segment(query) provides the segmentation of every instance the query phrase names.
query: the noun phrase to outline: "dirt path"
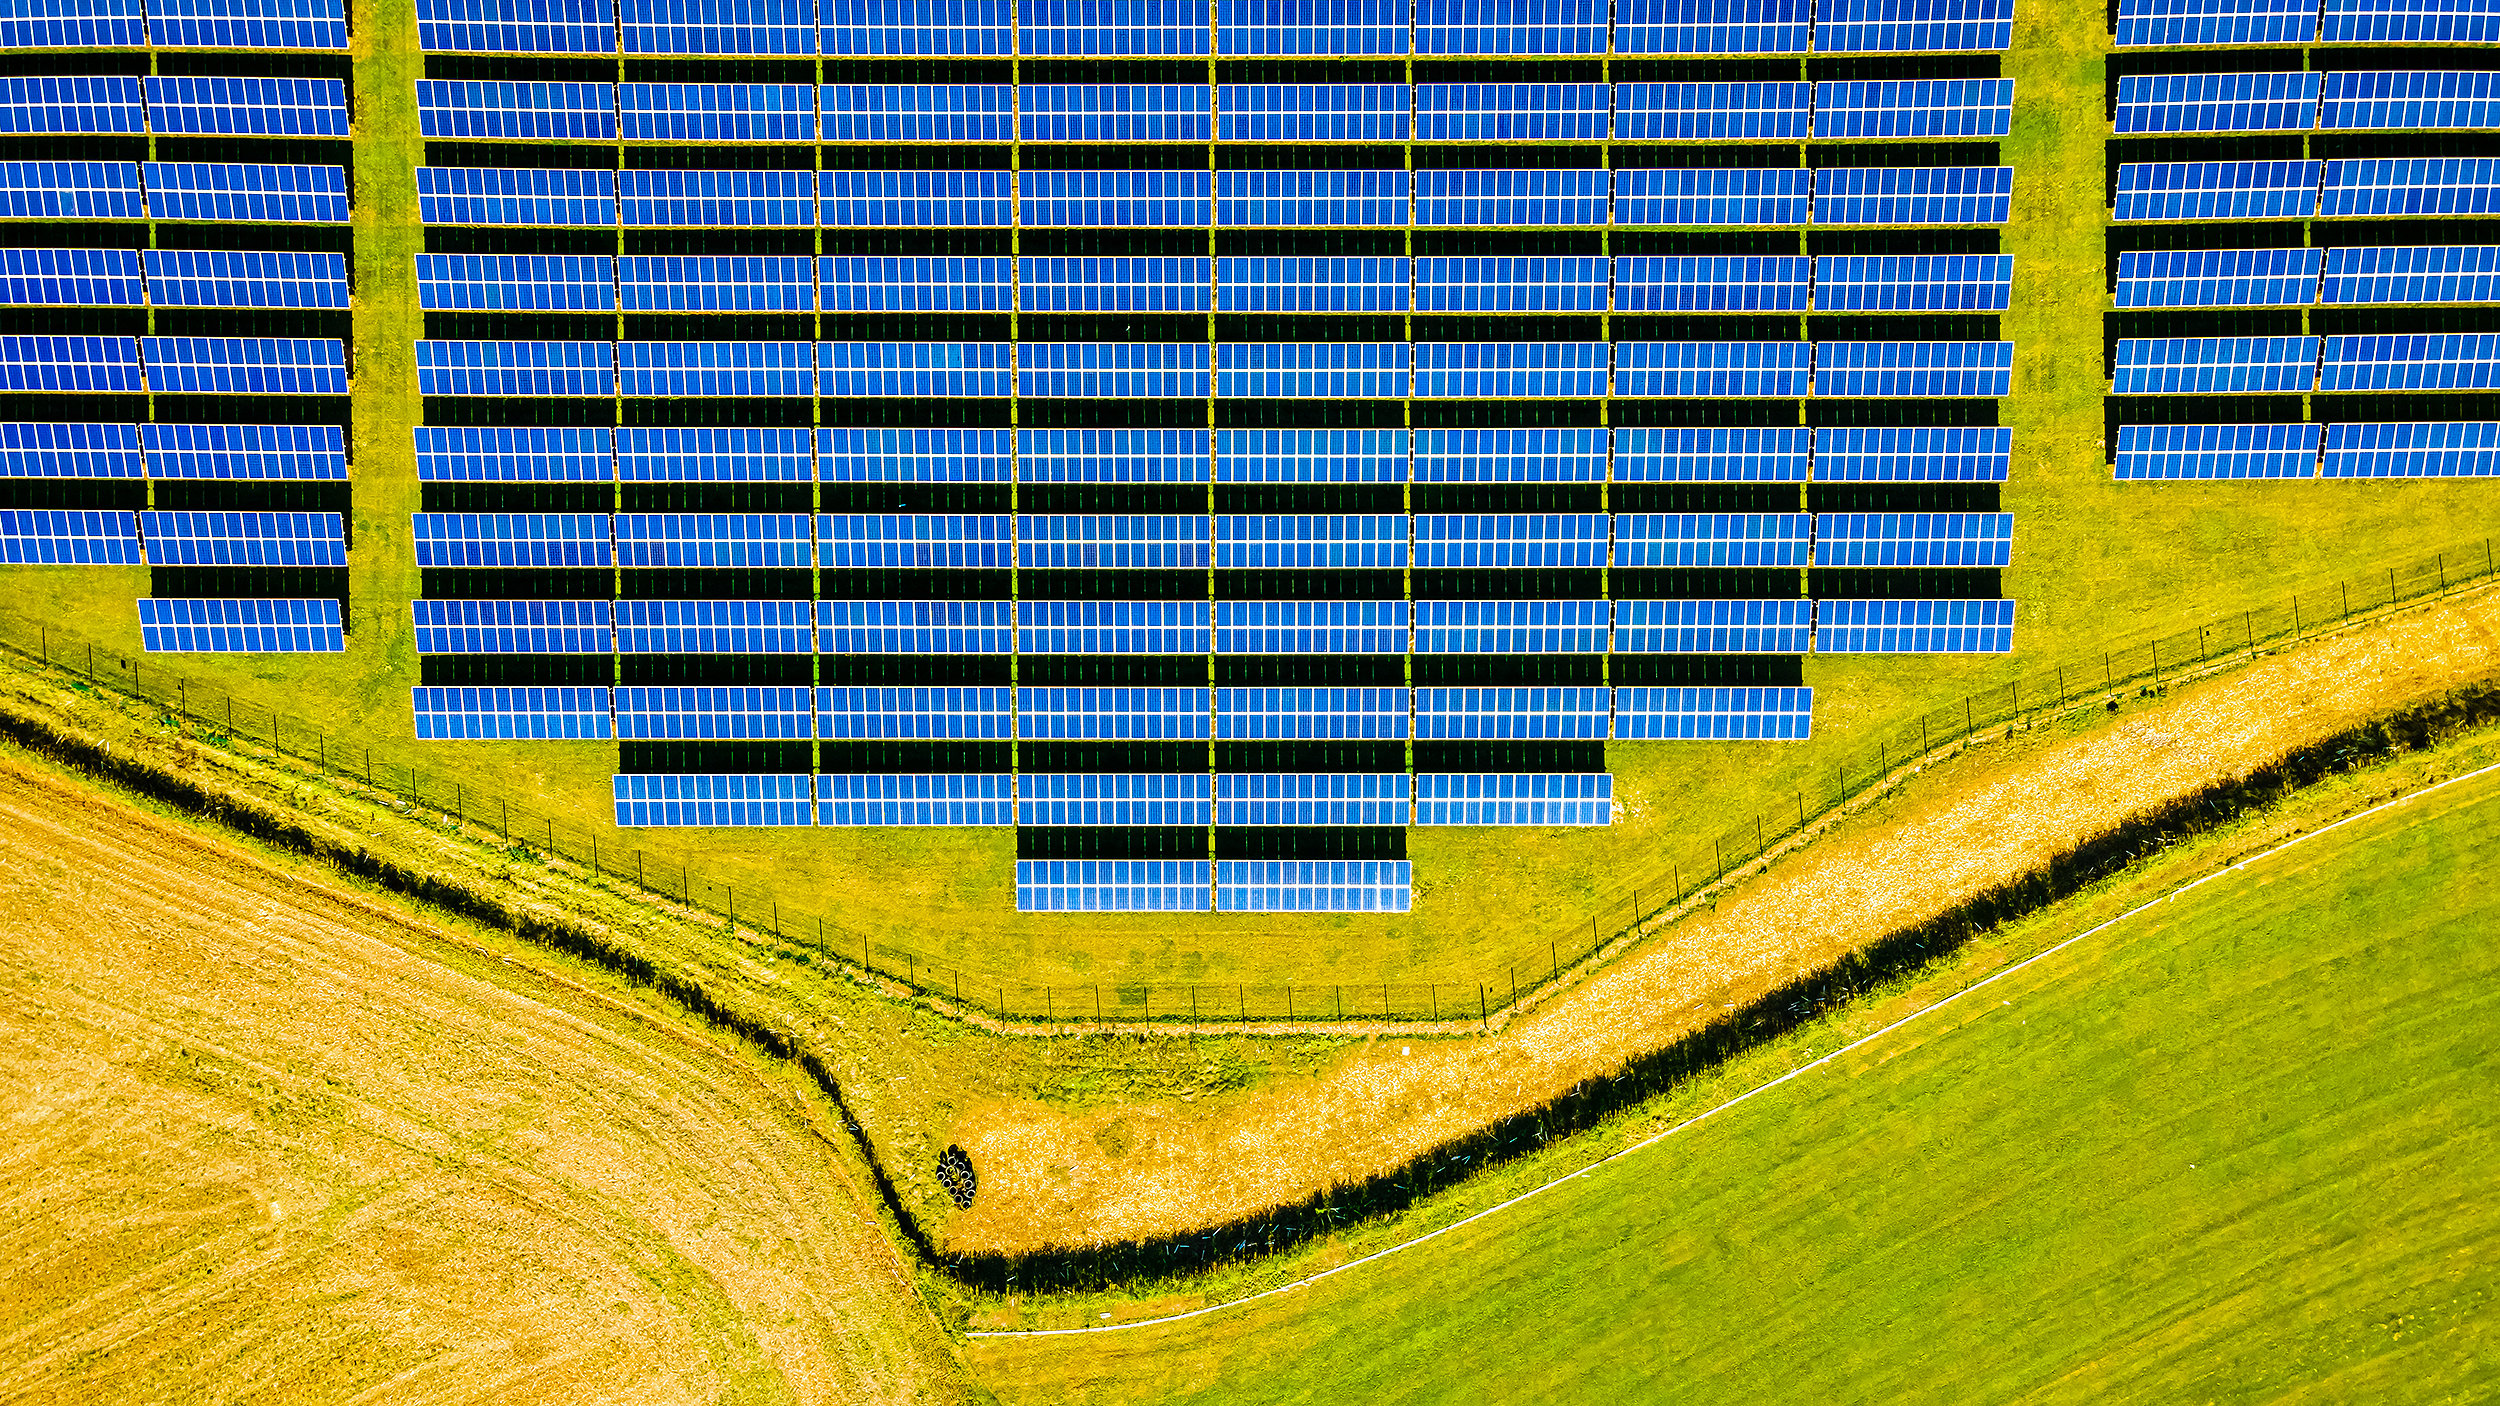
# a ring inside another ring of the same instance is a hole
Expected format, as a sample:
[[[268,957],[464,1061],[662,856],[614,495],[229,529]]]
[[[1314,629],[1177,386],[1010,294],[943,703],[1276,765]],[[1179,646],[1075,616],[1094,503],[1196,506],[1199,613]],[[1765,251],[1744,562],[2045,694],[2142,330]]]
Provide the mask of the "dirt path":
[[[1379,1173],[1514,1110],[1534,1105],[1705,1023],[1723,1009],[2030,869],[2135,811],[2173,799],[2412,700],[2500,671],[2500,592],[2484,592],[2436,604],[2258,661],[2087,734],[1984,751],[1865,814],[1490,1039],[1375,1044],[1324,1074],[1205,1104],[1143,1104],[1079,1113],[1022,1101],[971,1108],[956,1134],[983,1172],[979,1202],[945,1229],[951,1248],[1010,1252],[1191,1230]]]
[[[809,1100],[726,1042],[616,994],[419,922],[311,874],[295,874],[14,761],[0,758],[0,1113],[11,1133],[0,1153],[0,1401],[791,1402],[955,1401],[969,1395],[959,1366],[867,1212]]]

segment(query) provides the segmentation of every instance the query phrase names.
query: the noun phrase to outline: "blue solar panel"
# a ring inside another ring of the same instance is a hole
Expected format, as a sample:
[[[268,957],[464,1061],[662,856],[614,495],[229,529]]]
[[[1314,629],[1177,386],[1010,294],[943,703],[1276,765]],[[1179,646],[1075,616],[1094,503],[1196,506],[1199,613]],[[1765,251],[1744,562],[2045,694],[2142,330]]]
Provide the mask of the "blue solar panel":
[[[810,689],[790,686],[698,687],[626,687],[615,689],[616,727],[620,740],[691,740],[712,741],[803,740],[813,737]]]
[[[1611,697],[1605,687],[1495,688],[1424,688],[1414,689],[1415,728],[1417,740],[1598,740],[1607,737]]]
[[[2154,46],[2297,45],[2314,41],[2318,28],[2320,0],[2119,0],[2115,40],[2119,47]]]
[[[427,52],[614,54],[617,35],[612,0],[534,0],[525,14],[507,0],[415,0],[421,50]]]
[[[2325,251],[2313,247],[2160,251],[2126,251],[2121,253],[2115,302],[2122,308],[2302,305],[2316,301]]]
[[[2123,75],[2120,79],[2114,129],[2120,134],[2190,133],[2254,131],[2304,131],[2316,126],[2321,75],[2313,71],[2274,71],[2270,72]]]
[[[1803,141],[1810,133],[1814,86],[1805,82],[1683,83],[1646,82],[1616,85],[1616,139],[1628,141],[1694,140],[1711,141],[1766,140]]]
[[[2486,390],[2500,388],[2500,333],[2338,336],[2324,338],[2319,390],[2327,392],[2380,391]]]
[[[1230,56],[1314,55],[1319,56],[1404,55],[1411,48],[1411,0],[1215,0],[1218,52]]]
[[[0,248],[0,304],[63,306],[143,306],[146,300],[139,253],[128,249],[82,249]]]
[[[1021,139],[1030,142],[1202,142],[1212,140],[1211,86],[1203,84],[1025,84],[1017,90]]]
[[[758,568],[803,569],[814,564],[806,514],[630,514],[617,514],[614,521],[618,566],[626,568]]]
[[[2323,216],[2398,216],[2490,214],[2500,210],[2500,157],[2341,160],[2324,162],[2322,201],[2318,213]]]
[[[1021,431],[1019,480],[1024,482],[1087,483],[1204,483],[1208,474],[1209,432],[1203,429],[1097,429],[1037,428]]]
[[[52,423],[0,422],[0,478],[59,477],[63,478],[136,479],[146,475],[137,426],[126,424],[79,422]]]
[[[1412,781],[1404,772],[1379,773],[1218,773],[1213,776],[1214,824],[1220,827],[1369,827],[1404,826],[1410,822]]]
[[[822,482],[1008,482],[1013,476],[1013,432],[1003,428],[914,428],[892,429],[824,427],[818,431],[818,474]]]
[[[1211,261],[1203,256],[1072,258],[1027,256],[1017,260],[983,260],[984,265],[994,264],[1002,298],[1011,282],[1021,293],[1023,311],[1076,312],[1203,312],[1208,310]]]
[[[2500,44],[2500,7],[2491,0],[2324,0],[2321,36],[2325,43]]]
[[[1099,570],[1145,569],[1166,570],[1203,570],[1209,567],[1210,518],[1203,516],[1171,515],[1162,516],[1020,515],[1015,520],[1017,566],[1026,569]]]
[[[814,393],[813,345],[803,342],[623,342],[616,346],[621,395],[665,398],[806,397]]]
[[[1621,342],[1615,347],[1619,363],[1616,394],[1629,397],[1733,398],[1742,397],[1802,398],[1808,392],[1812,353],[1810,344],[1800,341],[1778,342]]]
[[[1416,0],[1414,40],[1416,54],[1451,55],[1556,55],[1605,53],[1608,45],[1609,0]]]
[[[811,225],[815,216],[814,183],[811,172],[783,170],[627,170],[617,174],[621,220],[626,227],[797,227]]]
[[[2312,390],[2320,349],[2317,337],[2240,337],[2226,338],[2122,339],[2117,344],[2112,390],[2114,394],[2209,394],[2306,393]]]
[[[1409,344],[1401,341],[1344,343],[1223,343],[1216,346],[1215,394],[1220,397],[1255,398],[1394,399],[1406,395],[1409,384]]]
[[[147,162],[142,167],[150,215],[159,220],[277,223],[345,223],[350,218],[344,167]]]
[[[616,172],[607,169],[455,168],[419,166],[415,172],[422,224],[471,225],[523,225],[569,227],[613,227],[616,223]]]
[[[614,565],[610,518],[604,514],[486,514],[412,513],[412,534],[418,567],[575,568],[605,568]]]
[[[971,569],[1006,569],[1014,563],[1012,520],[1004,516],[826,514],[818,518],[819,563],[827,569],[914,568]]]
[[[1208,53],[1209,15],[1205,0],[1019,0],[1018,31],[1022,53],[1037,56],[1194,56]]]
[[[1617,600],[1611,648],[1614,653],[1733,654],[1802,654],[1807,651],[1812,623],[1810,602],[1800,599]]]
[[[618,0],[623,53],[665,55],[812,55],[817,51],[815,0]]]
[[[821,173],[818,221],[827,228],[900,227],[1003,228],[1012,223],[1015,173],[995,170],[863,170],[829,169]]]
[[[1215,899],[1218,912],[1408,912],[1412,903],[1412,864],[1405,860],[1332,860],[1226,859],[1215,861]]]
[[[809,776],[803,774],[625,774],[614,777],[616,822],[621,827],[744,827],[809,825],[813,820]]]
[[[2500,302],[2500,246],[2395,246],[2391,247],[2341,247],[2325,250],[2321,304]]]
[[[1014,89],[1006,85],[969,85],[828,84],[819,89],[825,140],[833,142],[941,142],[958,143],[1007,142],[1014,138]]]
[[[1829,599],[1817,601],[1817,653],[2009,653],[2015,602],[2009,599]]]
[[[147,131],[147,94],[139,78],[121,75],[0,77],[0,135],[67,134],[140,134]]]
[[[1827,513],[1817,516],[1815,527],[1815,561],[1818,566],[1852,568],[2000,568],[2009,564],[2013,525],[2010,513]]]
[[[924,827],[1008,826],[1015,823],[1014,777],[1006,773],[960,774],[820,774],[816,779],[818,825],[835,826]]]
[[[1607,310],[1609,267],[1603,256],[1550,257],[1429,257],[1413,260],[1415,309],[1424,312],[1602,312]]]
[[[1817,311],[1928,312],[1961,311],[2004,311],[2009,306],[2013,266],[2012,255],[1954,254],[1950,255],[1825,255],[1814,258],[1814,303]]]
[[[1227,227],[1335,227],[1402,226],[1408,223],[1411,179],[1404,169],[1364,169],[1347,170],[1313,169],[1259,170],[1228,169],[1214,173],[1215,223]]]
[[[312,251],[221,251],[148,249],[144,255],[149,301],[157,307],[309,308],[344,309],[350,305],[345,255]]]
[[[2256,220],[2306,219],[2317,212],[2321,162],[2285,161],[2199,162],[2121,164],[2115,198],[2115,218],[2121,221]]]
[[[1414,482],[1600,482],[1605,479],[1609,447],[1608,432],[1604,427],[1546,428],[1425,428],[1415,431]]]
[[[337,79],[257,77],[149,77],[145,80],[149,127],[155,134],[240,135],[300,137],[346,137],[350,131],[344,81]]]
[[[803,142],[816,136],[816,93],[812,85],[744,83],[713,84],[624,83],[617,92],[623,139],[678,142]]]
[[[1615,519],[1615,565],[1629,568],[1804,567],[1814,528],[1811,516],[1800,513],[1681,514],[1622,514]]]
[[[2339,71],[2326,75],[2319,126],[2327,130],[2486,129],[2500,127],[2500,72],[2436,70],[2400,72]]]
[[[1026,600],[1019,604],[1018,652],[1028,654],[1103,655],[1128,654],[1186,654],[1203,656],[1209,652],[1209,605],[1204,601],[1126,600],[1045,600]]]
[[[1410,606],[1407,601],[1338,601],[1316,600],[1270,601],[1219,600],[1215,602],[1215,652],[1229,654],[1401,654],[1407,652],[1411,630]]]
[[[138,164],[125,162],[0,162],[0,218],[55,220],[138,219],[146,217]]]
[[[1819,225],[1999,224],[2009,219],[2013,171],[2009,166],[1984,167],[1825,167],[1814,170],[1813,221]]]
[[[1613,816],[1612,776],[1601,773],[1417,773],[1416,778],[1416,824],[1420,826],[1479,825],[1487,826],[1610,825]]]
[[[140,565],[143,561],[134,516],[130,511],[31,509],[0,509],[0,565]]]
[[[1619,256],[1614,262],[1614,310],[1626,312],[1724,311],[1733,312],[1803,312],[1808,307],[1813,261],[1803,255],[1739,256]]]
[[[1003,56],[1015,53],[1013,0],[820,0],[822,52],[830,56]]]
[[[140,343],[150,389],[156,392],[235,394],[339,395],[348,393],[343,342],[331,339],[144,337]]]
[[[1815,344],[1815,392],[1818,397],[2002,397],[2010,393],[2012,342],[1819,342]]]
[[[1814,430],[1813,473],[1817,482],[2005,482],[2009,476],[2012,428],[2001,426],[1824,426]]]
[[[1408,312],[1412,261],[1404,257],[1238,257],[1224,257],[1215,261],[1216,307],[1223,312]],[[1026,280],[1027,307],[1032,307],[1033,285]]]
[[[1011,654],[1015,651],[1014,603],[1009,601],[909,600],[824,600],[817,603],[821,651],[830,654]]]
[[[626,427],[616,430],[617,476],[623,482],[810,482],[814,479],[808,432],[804,427]]]
[[[615,603],[617,652],[643,654],[807,654],[815,649],[811,602],[799,600],[622,599]]]
[[[16,49],[49,48],[102,48],[141,49],[146,45],[142,0],[30,0],[0,13],[0,47]]]
[[[1405,482],[1408,477],[1408,432],[1400,429],[1323,430],[1226,428],[1215,431],[1215,481],[1233,483]]]
[[[139,357],[135,340],[126,337],[0,336],[0,391],[90,391],[135,392],[142,389]]]
[[[1908,52],[2006,49],[2009,45],[2014,0],[1821,0],[1814,31],[1814,48],[1821,53]]]
[[[1004,397],[1012,393],[1010,344],[937,342],[826,342],[818,344],[819,395],[832,397]]]
[[[1496,654],[1603,653],[1607,646],[1611,608],[1605,600],[1471,600],[1422,600],[1413,603],[1415,623],[1414,652],[1420,654]]]
[[[1415,139],[1419,141],[1489,142],[1526,141],[1603,141],[1609,136],[1612,93],[1604,83],[1422,83],[1414,85]]]
[[[1015,290],[1014,261],[1003,257],[960,257],[834,256],[817,261],[826,311],[899,312],[1010,312]],[[788,260],[792,275],[786,289],[794,311],[808,306],[805,260]],[[783,260],[743,260],[737,262],[780,269]],[[1028,297],[1027,308],[1038,310]]]
[[[1801,427],[1722,428],[1674,428],[1622,427],[1616,431],[1613,478],[1625,482],[1805,482],[1811,457],[1811,431]]]
[[[1021,687],[1015,690],[1019,737],[1025,740],[1205,741],[1210,737],[1210,690],[1204,687],[1066,688]]]
[[[346,50],[349,42],[343,0],[148,0],[149,41],[157,48],[288,49]]]
[[[417,740],[612,740],[610,689],[603,687],[419,687],[411,690]]]
[[[1618,54],[1801,54],[1807,52],[1812,15],[1810,0],[1618,0],[1614,46]]]
[[[1815,84],[1813,99],[1814,136],[1820,139],[1849,138],[1887,139],[1960,137],[1969,138],[2001,137],[2009,134],[2015,82],[2007,78],[1897,81],[1826,81]]]
[[[149,477],[161,480],[224,480],[345,481],[348,477],[343,428],[337,425],[281,425],[152,423],[140,427]]]
[[[325,512],[215,512],[150,510],[139,513],[140,529],[151,565],[196,566],[340,567],[346,565],[342,514]]]
[[[1703,226],[1726,225],[1769,226],[1803,225],[1808,218],[1813,172],[1799,167],[1679,168],[1627,168],[1620,172],[1614,218],[1617,225]]]
[[[1414,517],[1414,564],[1416,569],[1529,568],[1597,569],[1606,565],[1609,520],[1605,514],[1519,514],[1513,515],[1419,514]]]
[[[411,601],[417,653],[427,654],[606,654],[614,651],[614,603],[608,600],[481,599],[419,599]]]
[[[1228,84],[1217,87],[1218,136],[1221,141],[1363,142],[1378,143],[1404,142],[1410,135],[1411,88],[1404,84]]]
[[[420,307],[425,310],[610,312],[616,309],[614,259],[605,255],[495,255],[422,253],[415,255]],[[346,305],[343,268],[338,282],[339,306]]]
[[[2310,478],[2316,475],[2321,432],[2316,424],[2236,424],[2120,425],[2116,444],[2114,476],[2119,481],[2196,479]]]
[[[1205,860],[1030,860],[1017,860],[1017,907],[1022,912],[1129,911],[1207,911],[1211,908],[1212,862]]]
[[[1419,226],[1596,226],[1608,223],[1611,172],[1587,168],[1461,169],[1429,168],[1412,173],[1415,196],[1414,223]]]
[[[461,427],[420,425],[413,428],[419,481],[540,482],[614,482],[612,431],[603,427]]]
[[[1485,399],[1490,398],[1600,397],[1607,393],[1609,346],[1604,343],[1422,342],[1413,345],[1416,367],[1414,394],[1419,398]]]
[[[423,137],[502,140],[615,141],[618,133],[615,87],[605,83],[499,82],[418,80],[416,90],[421,133]]]
[[[1615,690],[1615,737],[1622,740],[1805,740],[1811,737],[1811,689],[1795,687],[1631,687]]]
[[[2500,422],[2413,422],[2335,423],[2325,426],[2325,478],[2442,477],[2500,477]]]
[[[1208,343],[1064,343],[1024,342],[1017,346],[1017,393],[1027,397],[1204,398],[1211,393]]]
[[[1297,570],[1324,569],[1404,570],[1408,556],[1408,520],[1404,515],[1272,516],[1219,516],[1214,519],[1214,565],[1217,570],[1240,569]]]
[[[231,653],[340,652],[344,649],[339,600],[327,597],[219,599],[142,598],[137,601],[143,647],[148,652],[210,652]]]
[[[815,694],[820,736],[828,740],[1011,740],[1014,736],[1011,689],[1000,687],[818,687]]]
[[[1029,227],[1149,227],[1204,226],[1210,222],[1211,172],[1186,170],[1073,170],[1047,169],[1018,172],[1022,223]]]
[[[1211,777],[1204,773],[1056,773],[1025,771],[1017,779],[1019,824],[1038,827],[1166,827],[1183,826],[1204,828],[1212,823]]]

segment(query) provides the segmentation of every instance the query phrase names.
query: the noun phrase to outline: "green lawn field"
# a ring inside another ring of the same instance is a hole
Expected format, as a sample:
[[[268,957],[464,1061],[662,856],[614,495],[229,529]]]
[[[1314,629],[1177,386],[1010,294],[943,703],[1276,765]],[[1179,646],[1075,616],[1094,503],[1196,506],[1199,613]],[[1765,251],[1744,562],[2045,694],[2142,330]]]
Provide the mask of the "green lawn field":
[[[975,1369],[1005,1402],[1552,1402],[2449,1401],[2486,1398],[2500,1378],[2499,1048],[2500,979],[2500,772],[2358,820],[2114,926],[1704,1124],[1437,1240],[1278,1298],[1184,1322],[1097,1335],[973,1341]]]

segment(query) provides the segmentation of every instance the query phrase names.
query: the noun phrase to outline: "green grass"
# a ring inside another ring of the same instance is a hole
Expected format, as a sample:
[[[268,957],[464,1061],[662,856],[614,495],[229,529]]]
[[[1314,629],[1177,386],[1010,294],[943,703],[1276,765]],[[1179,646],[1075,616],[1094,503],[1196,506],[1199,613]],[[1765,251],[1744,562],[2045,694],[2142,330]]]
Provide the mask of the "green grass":
[[[2500,1017],[2499,774],[2361,820],[2077,944],[1938,1014],[1656,1146],[1428,1244],[1289,1295],[1183,1323],[1097,1337],[975,1341],[974,1367],[1006,1402],[1997,1401],[2463,1400],[2484,1395],[2499,1376],[2500,1204],[2488,1194],[2500,1130],[2492,1030]]]

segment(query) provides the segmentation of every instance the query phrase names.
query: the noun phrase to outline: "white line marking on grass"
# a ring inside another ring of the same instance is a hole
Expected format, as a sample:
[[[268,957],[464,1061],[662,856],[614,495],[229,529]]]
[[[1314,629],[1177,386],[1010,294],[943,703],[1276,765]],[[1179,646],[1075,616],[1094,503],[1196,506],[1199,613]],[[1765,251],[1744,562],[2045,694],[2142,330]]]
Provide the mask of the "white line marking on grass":
[[[2385,801],[2200,877],[2083,932],[2074,935],[1831,1052],[1574,1171],[1558,1176],[1517,1196],[1410,1239],[1296,1281],[1246,1297],[1173,1314],[1106,1325],[1058,1329],[969,1331],[970,1338],[1006,1338],[1098,1334],[1178,1322],[1237,1308],[1309,1287],[1325,1279],[1416,1247],[1515,1206],[1657,1144],[1934,1013],[2085,940],[2218,879],[2354,823],[2452,786],[2500,771],[2499,763]]]

